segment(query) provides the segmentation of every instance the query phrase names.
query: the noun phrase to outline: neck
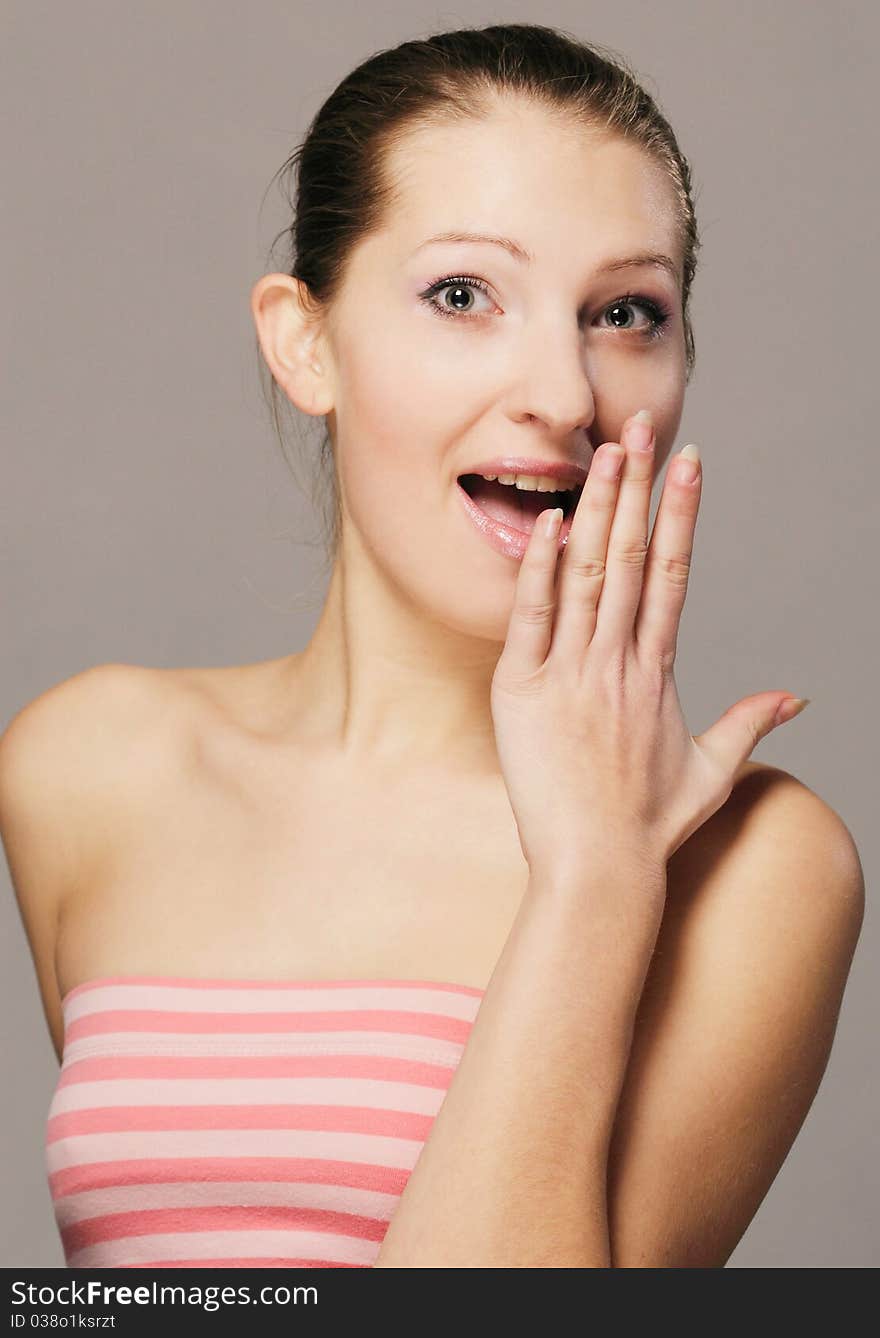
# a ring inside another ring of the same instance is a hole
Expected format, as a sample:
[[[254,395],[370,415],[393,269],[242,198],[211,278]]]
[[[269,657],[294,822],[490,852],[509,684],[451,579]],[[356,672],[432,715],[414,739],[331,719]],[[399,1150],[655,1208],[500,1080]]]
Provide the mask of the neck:
[[[500,773],[490,708],[491,679],[503,644],[461,633],[427,617],[360,552],[356,563],[343,550],[335,562],[322,613],[308,645],[294,660],[298,699],[309,706],[304,718],[310,743],[350,761],[389,764],[423,762],[470,773]]]

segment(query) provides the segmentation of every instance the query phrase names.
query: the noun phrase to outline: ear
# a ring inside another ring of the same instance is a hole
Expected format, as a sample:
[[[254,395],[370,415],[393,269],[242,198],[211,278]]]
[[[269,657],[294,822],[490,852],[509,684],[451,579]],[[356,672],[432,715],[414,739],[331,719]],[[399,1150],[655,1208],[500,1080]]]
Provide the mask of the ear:
[[[263,356],[274,378],[297,408],[310,415],[321,416],[333,410],[333,399],[326,354],[323,344],[320,316],[305,304],[303,281],[282,273],[270,273],[262,276],[252,287],[250,304]]]

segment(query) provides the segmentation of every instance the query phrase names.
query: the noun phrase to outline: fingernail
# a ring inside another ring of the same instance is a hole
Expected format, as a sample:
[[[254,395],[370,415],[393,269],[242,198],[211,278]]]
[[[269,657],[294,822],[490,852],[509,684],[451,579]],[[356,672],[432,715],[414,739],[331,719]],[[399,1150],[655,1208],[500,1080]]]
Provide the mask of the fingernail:
[[[697,477],[699,471],[700,459],[699,448],[693,443],[687,445],[676,455],[676,472],[675,476],[680,483],[692,483]]]
[[[630,421],[627,434],[627,443],[637,450],[646,450],[651,446],[653,438],[653,419],[649,410],[642,408]]]
[[[563,508],[557,508],[548,512],[545,522],[545,526],[544,533],[547,538],[551,538],[555,537],[559,530],[563,517]]]
[[[780,706],[777,711],[774,721],[775,725],[786,723],[798,715],[813,699],[787,698]]]

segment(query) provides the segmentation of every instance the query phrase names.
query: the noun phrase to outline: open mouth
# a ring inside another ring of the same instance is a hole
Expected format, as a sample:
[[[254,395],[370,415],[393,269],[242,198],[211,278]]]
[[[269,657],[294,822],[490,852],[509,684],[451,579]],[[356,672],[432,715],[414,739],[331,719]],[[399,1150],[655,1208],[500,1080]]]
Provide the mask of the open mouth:
[[[519,488],[514,485],[500,483],[496,480],[488,480],[477,474],[464,474],[458,477],[458,484],[471,500],[486,516],[526,535],[531,534],[537,517],[545,510],[560,507],[563,511],[563,527],[570,520],[577,506],[583,486],[552,491]]]

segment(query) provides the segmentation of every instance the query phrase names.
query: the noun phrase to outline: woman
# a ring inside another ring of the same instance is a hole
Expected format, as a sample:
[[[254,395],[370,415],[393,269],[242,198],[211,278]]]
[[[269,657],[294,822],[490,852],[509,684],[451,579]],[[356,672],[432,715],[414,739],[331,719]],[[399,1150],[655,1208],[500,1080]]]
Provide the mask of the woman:
[[[61,1070],[47,1129],[48,1177],[70,1265],[719,1267],[736,1246],[789,1150],[823,1075],[863,910],[859,855],[841,818],[794,776],[747,760],[759,740],[804,704],[777,688],[743,699],[700,737],[686,729],[672,673],[703,476],[696,447],[670,461],[649,542],[650,489],[671,452],[695,355],[687,307],[698,244],[688,166],[663,115],[623,63],[548,28],[508,25],[439,35],[375,55],[345,79],[320,110],[300,150],[292,264],[257,281],[250,300],[262,355],[283,398],[326,423],[333,484],[332,574],[321,618],[305,650],[257,664],[168,671],[102,664],[32,701],[7,729],[0,751],[3,837]]]

